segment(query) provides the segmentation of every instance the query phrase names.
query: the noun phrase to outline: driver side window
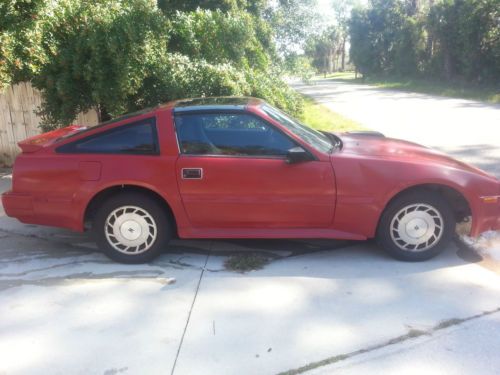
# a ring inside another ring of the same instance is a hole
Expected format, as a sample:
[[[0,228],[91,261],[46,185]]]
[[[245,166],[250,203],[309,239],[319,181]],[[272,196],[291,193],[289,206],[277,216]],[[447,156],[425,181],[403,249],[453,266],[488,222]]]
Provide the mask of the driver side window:
[[[176,115],[175,124],[181,152],[188,155],[216,155],[239,156],[285,156],[288,150],[296,146],[292,140],[274,127],[255,116],[243,113],[203,114],[188,114]]]

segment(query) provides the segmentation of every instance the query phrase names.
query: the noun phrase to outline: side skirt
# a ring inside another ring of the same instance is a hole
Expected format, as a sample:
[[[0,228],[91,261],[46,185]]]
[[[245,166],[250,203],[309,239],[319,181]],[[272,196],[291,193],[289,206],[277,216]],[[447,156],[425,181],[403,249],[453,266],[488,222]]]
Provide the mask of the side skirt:
[[[196,228],[183,229],[179,228],[179,238],[203,238],[207,239],[212,238],[235,238],[248,239],[252,238],[259,239],[279,239],[283,238],[290,239],[329,239],[352,240],[366,240],[367,237],[357,234],[330,229],[306,229],[302,228],[288,229],[279,229],[239,228],[208,228],[204,229]]]

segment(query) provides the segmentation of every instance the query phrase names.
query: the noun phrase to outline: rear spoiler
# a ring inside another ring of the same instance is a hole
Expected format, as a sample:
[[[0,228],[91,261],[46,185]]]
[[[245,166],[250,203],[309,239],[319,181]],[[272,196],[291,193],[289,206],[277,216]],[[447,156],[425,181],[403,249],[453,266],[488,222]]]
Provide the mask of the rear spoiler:
[[[18,145],[21,149],[23,153],[32,153],[37,151],[44,147],[49,145],[53,143],[59,139],[79,132],[87,128],[87,127],[79,125],[72,125],[67,127],[55,130],[31,137],[28,138],[18,143]]]

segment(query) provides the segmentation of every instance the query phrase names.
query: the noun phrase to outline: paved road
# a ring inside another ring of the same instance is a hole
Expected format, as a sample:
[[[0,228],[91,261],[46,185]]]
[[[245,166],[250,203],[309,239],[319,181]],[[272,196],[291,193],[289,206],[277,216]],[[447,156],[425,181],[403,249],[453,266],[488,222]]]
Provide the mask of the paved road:
[[[383,132],[387,136],[404,139],[440,149],[458,158],[473,164],[500,177],[500,105],[490,105],[475,101],[442,97],[391,90],[379,89],[374,86],[354,84],[329,79],[316,81],[309,85],[299,84],[293,85],[297,90],[312,97],[338,113],[355,120],[371,129]]]
[[[113,263],[96,251],[88,236],[61,230],[21,224],[4,216],[0,205],[0,374],[169,374],[180,375],[203,374],[274,374],[308,365],[323,374],[332,373],[321,361],[344,354],[343,360],[335,364],[348,374],[448,373],[494,375],[500,367],[498,352],[500,332],[500,274],[481,266],[473,255],[452,245],[441,256],[424,263],[405,263],[392,260],[368,242],[341,248],[331,241],[175,241],[169,251],[150,264],[133,266]],[[243,274],[228,271],[223,267],[228,254],[249,250],[273,253],[276,258],[263,269]],[[11,179],[0,172],[0,193],[9,187]],[[424,336],[413,338],[416,332]]]

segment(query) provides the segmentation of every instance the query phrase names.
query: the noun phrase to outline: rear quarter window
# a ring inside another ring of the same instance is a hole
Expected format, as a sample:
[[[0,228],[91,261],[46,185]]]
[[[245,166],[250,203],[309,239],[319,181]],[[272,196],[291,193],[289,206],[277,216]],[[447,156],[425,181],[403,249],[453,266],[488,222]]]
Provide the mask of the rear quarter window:
[[[155,119],[149,118],[103,131],[61,146],[56,151],[60,153],[86,153],[121,154],[152,155],[159,154],[159,147]]]

